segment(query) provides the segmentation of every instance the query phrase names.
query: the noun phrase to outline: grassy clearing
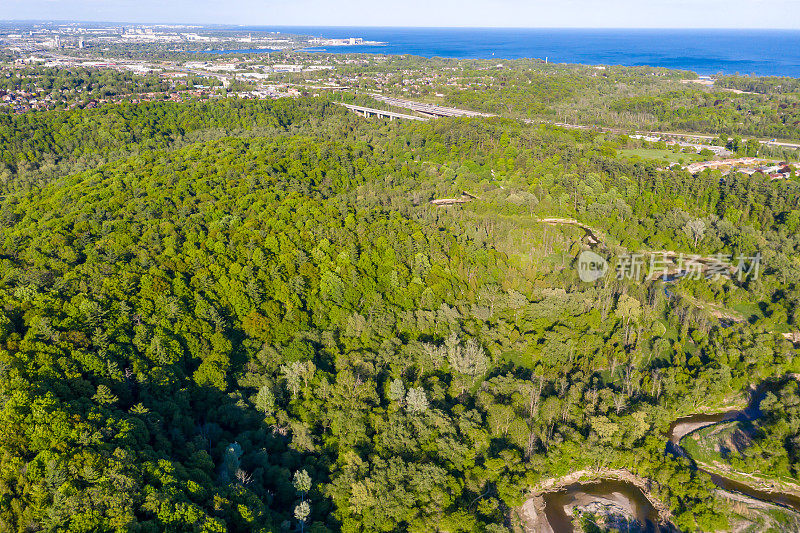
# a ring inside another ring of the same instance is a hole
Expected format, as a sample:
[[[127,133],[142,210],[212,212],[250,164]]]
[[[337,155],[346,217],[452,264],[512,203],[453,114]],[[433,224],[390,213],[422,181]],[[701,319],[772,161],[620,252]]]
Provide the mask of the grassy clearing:
[[[699,430],[686,436],[681,442],[681,445],[696,461],[705,463],[724,462],[726,461],[716,449],[717,443],[727,438],[738,426],[738,422],[728,422],[707,427]]]
[[[743,315],[748,322],[753,322],[765,318],[765,317],[760,307],[757,303],[742,303],[738,304],[733,304],[733,309]]]
[[[703,161],[702,157],[696,154],[680,153],[676,153],[671,150],[665,149],[651,149],[640,148],[636,149],[624,149],[617,151],[623,158],[636,158],[657,161],[663,163],[688,163],[696,161]]]

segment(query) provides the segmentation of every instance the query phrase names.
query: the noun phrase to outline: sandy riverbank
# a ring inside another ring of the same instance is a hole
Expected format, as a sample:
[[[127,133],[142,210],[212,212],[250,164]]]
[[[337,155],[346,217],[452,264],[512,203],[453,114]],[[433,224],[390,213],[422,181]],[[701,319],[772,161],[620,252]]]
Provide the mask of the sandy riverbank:
[[[592,470],[586,469],[571,473],[560,478],[551,478],[534,486],[528,498],[518,511],[518,515],[522,524],[522,530],[526,533],[556,533],[548,518],[546,499],[549,494],[572,489],[569,498],[564,502],[564,510],[568,516],[574,507],[587,507],[592,504],[614,508],[623,511],[626,515],[637,518],[642,515],[640,504],[631,496],[613,488],[606,493],[598,494],[596,489],[589,493],[574,489],[575,485],[595,486],[602,488],[603,482],[622,482],[638,489],[655,512],[660,523],[669,523],[672,515],[668,507],[651,493],[648,481],[625,469],[602,469]]]

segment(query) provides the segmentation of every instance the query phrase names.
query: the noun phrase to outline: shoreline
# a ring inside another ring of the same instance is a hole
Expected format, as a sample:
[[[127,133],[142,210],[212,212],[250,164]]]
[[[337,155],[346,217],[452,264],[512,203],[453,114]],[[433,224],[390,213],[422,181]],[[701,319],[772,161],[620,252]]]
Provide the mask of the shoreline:
[[[521,523],[522,531],[526,533],[553,533],[554,531],[547,517],[545,507],[545,496],[549,494],[565,490],[574,484],[591,485],[611,481],[629,483],[638,489],[653,508],[658,516],[659,524],[670,525],[673,515],[668,506],[654,495],[650,489],[650,481],[626,469],[599,468],[601,469],[582,469],[558,478],[552,478],[539,482],[530,489],[526,496],[526,500],[515,512]],[[603,499],[616,502],[622,506],[631,507],[630,498],[625,498],[624,503],[621,499],[622,495],[610,494],[604,498],[592,497],[593,500]]]

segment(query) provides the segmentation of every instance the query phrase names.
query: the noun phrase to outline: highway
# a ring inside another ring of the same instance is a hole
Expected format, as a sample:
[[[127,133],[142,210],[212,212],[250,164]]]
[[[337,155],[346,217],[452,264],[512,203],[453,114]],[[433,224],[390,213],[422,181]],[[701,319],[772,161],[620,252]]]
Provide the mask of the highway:
[[[388,118],[391,120],[398,119],[421,121],[426,121],[430,119],[421,117],[393,112],[379,109],[365,107],[351,104],[341,103],[341,105],[364,116],[366,118],[372,115],[378,116],[382,118]]]
[[[393,106],[405,108],[432,117],[495,117],[499,115],[417,102],[400,98],[390,97],[375,93],[368,94],[377,100],[387,103]],[[606,128],[598,126],[573,124],[544,120],[518,119],[523,122],[531,124],[549,124],[570,129],[599,131],[620,134],[629,134],[632,132],[616,128]],[[687,139],[698,139],[711,140],[718,139],[718,135],[695,133],[689,133],[646,131],[636,130],[635,134],[665,137],[673,137]],[[800,149],[800,143],[794,143],[778,141],[755,139],[760,143],[767,146],[774,146],[795,149]],[[743,143],[749,140],[742,138]]]
[[[440,117],[494,117],[498,115],[454,108],[446,107],[431,104],[421,103],[408,100],[384,96],[373,92],[370,96],[378,100],[393,106],[406,108],[424,115],[430,116],[431,118]]]
[[[395,107],[405,108],[429,118],[448,117],[498,117],[499,115],[425,103],[399,98],[387,96],[377,93],[368,93],[371,97]],[[630,134],[630,131],[617,128],[609,128],[591,125],[585,125],[543,120],[517,119],[525,123],[532,124],[549,124],[569,129],[599,131],[620,134]],[[690,133],[647,131],[636,130],[635,134],[664,137],[711,140],[718,139],[717,135],[698,133]],[[175,64],[171,65],[161,65],[161,67],[196,75],[217,78],[227,85],[235,76],[231,74],[186,68]],[[391,119],[397,118],[407,120],[426,120],[425,118],[364,107],[345,105],[351,109],[367,116],[371,114]],[[800,143],[755,139],[763,145],[795,149],[800,149]],[[77,58],[37,49],[37,53],[49,58],[75,61]],[[743,143],[749,140],[743,137]],[[703,145],[695,145],[702,149]]]

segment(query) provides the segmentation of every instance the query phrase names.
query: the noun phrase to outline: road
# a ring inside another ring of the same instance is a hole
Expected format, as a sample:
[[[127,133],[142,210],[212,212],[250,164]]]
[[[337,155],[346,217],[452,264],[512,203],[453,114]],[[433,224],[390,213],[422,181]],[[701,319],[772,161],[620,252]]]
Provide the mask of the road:
[[[431,117],[495,117],[495,114],[485,113],[424,103],[381,95],[376,93],[371,93],[370,96],[378,100],[393,106],[406,108]]]
[[[500,115],[457,108],[442,106],[383,95],[378,93],[368,93],[372,97],[393,106],[409,109],[429,118],[446,117],[496,117]],[[531,124],[550,124],[568,129],[598,131],[620,134],[627,134],[631,131],[614,128],[609,128],[591,125],[584,125],[544,120],[518,119],[523,122]],[[664,137],[666,136],[687,139],[697,139],[714,140],[719,136],[709,134],[697,133],[664,132],[642,131],[636,130],[636,134]],[[163,67],[200,76],[214,77],[224,82],[229,82],[235,76],[230,74],[185,68],[181,66],[161,64]],[[764,145],[796,149],[800,149],[800,143],[785,142],[757,139],[758,142]],[[55,59],[76,61],[81,59],[74,57],[66,56],[43,50],[35,50],[41,55]],[[747,142],[748,138],[741,141]],[[695,146],[702,148],[700,144]]]
[[[375,115],[384,118],[388,118],[392,120],[396,118],[399,119],[419,121],[425,121],[430,120],[427,118],[403,114],[379,109],[365,107],[351,104],[341,103],[341,105],[364,116],[366,118],[371,115]]]
[[[397,107],[401,107],[434,117],[495,117],[499,115],[418,102],[383,95],[376,93],[369,93],[371,97]],[[550,124],[569,129],[599,131],[620,134],[630,134],[628,130],[590,125],[584,125],[544,120],[518,119],[523,122],[531,124]],[[715,140],[720,136],[702,133],[690,133],[635,130],[635,134],[663,137],[673,137],[687,139]],[[796,149],[800,149],[800,143],[755,139],[763,145]],[[749,141],[743,137],[742,142]]]

